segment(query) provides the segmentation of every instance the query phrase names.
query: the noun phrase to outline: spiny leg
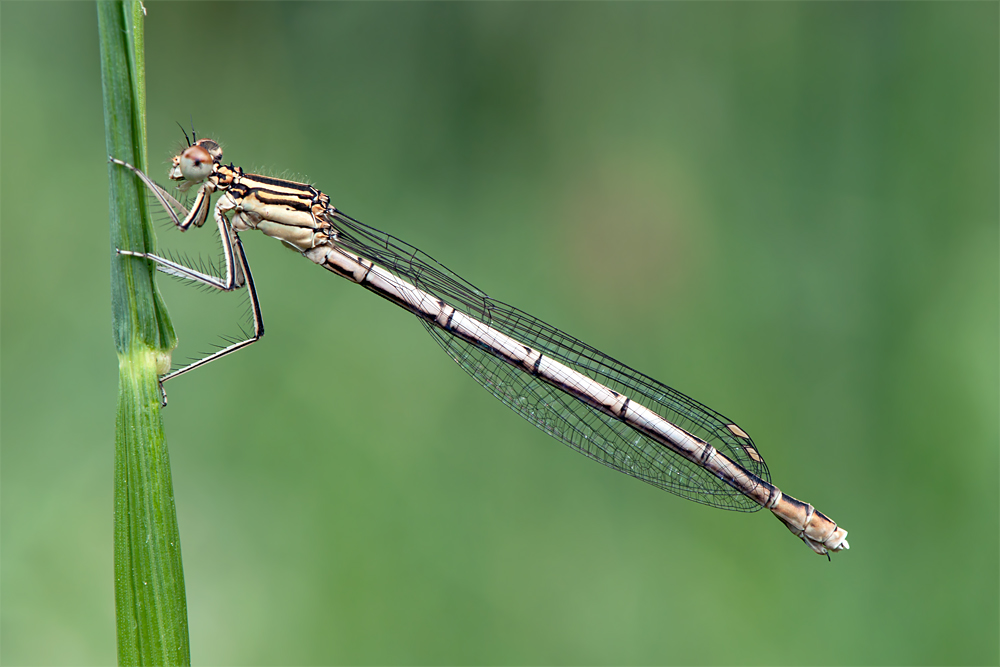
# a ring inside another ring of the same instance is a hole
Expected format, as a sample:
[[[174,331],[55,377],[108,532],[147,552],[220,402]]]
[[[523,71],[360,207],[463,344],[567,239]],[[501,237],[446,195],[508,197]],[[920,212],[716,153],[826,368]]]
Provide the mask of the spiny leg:
[[[142,171],[128,163],[109,156],[109,161],[133,172],[149,189],[175,225],[184,232],[193,224],[200,227],[206,221],[210,200],[210,196],[215,190],[215,186],[209,181],[205,181],[200,188],[195,198],[194,205],[190,211],[164,188],[151,179]]]
[[[226,292],[233,291],[246,285],[250,299],[254,333],[247,339],[239,341],[203,358],[160,377],[159,382],[163,406],[167,404],[164,382],[252,344],[263,336],[264,328],[257,294],[243,246],[237,232],[233,230],[225,214],[239,206],[228,193],[224,193],[217,204],[214,216],[222,242],[226,269],[224,278],[210,275],[169,259],[150,253],[116,249],[117,254],[151,260],[165,273],[190,280]],[[164,189],[139,170],[125,162],[111,158],[112,162],[127,168],[137,175],[151,191],[179,228],[184,232],[192,223],[199,227],[203,224],[210,197],[215,188],[208,180],[199,190],[195,205],[190,212]]]
[[[235,248],[239,270],[243,277],[250,297],[251,313],[253,324],[253,333],[249,338],[232,344],[218,351],[175,371],[168,373],[160,378],[161,392],[163,383],[171,379],[246,347],[260,339],[264,333],[264,327],[257,294],[252,276],[241,240],[236,232],[232,232],[232,243],[229,248]],[[205,283],[226,291],[231,291],[242,286],[237,284],[227,288],[225,286]],[[227,269],[227,273],[232,277],[234,283],[235,275]]]

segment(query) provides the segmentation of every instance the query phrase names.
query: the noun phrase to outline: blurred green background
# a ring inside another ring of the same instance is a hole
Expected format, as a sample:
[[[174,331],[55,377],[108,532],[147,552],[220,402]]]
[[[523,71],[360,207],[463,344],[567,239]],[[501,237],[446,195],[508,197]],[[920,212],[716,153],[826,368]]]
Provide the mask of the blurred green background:
[[[221,140],[236,164],[314,181],[344,211],[422,248],[497,298],[513,303],[725,413],[755,437],[780,488],[817,506],[849,530],[852,549],[829,562],[814,555],[769,515],[728,513],[689,503],[596,465],[518,419],[452,364],[412,317],[257,235],[245,235],[268,327],[263,343],[171,384],[166,420],[183,547],[193,658],[199,664],[997,664],[1000,539],[998,476],[998,7],[996,3],[540,4],[150,4],[146,23],[150,157],[157,180],[181,137],[175,120]],[[115,660],[112,542],[112,470],[116,361],[110,332],[107,185],[95,10],[91,3],[4,3],[0,9],[2,152],[2,662],[7,665],[108,664]],[[160,281],[181,337],[179,363],[239,330],[245,298],[200,292],[163,277]],[[161,226],[159,244],[214,256],[217,246],[209,230],[182,235]]]

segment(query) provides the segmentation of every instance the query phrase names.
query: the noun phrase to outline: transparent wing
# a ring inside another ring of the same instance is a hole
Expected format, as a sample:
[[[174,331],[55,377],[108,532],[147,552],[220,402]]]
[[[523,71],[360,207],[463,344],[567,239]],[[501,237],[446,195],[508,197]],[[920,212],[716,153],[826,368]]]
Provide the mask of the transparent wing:
[[[594,379],[637,402],[707,442],[765,482],[770,482],[769,470],[750,439],[729,428],[734,422],[683,394],[619,362],[588,345],[510,305],[496,301],[418,249],[337,211],[331,215],[339,231],[337,243],[472,317]],[[730,510],[757,511],[761,506],[710,473],[612,417],[514,367],[498,357],[421,319],[428,331],[455,362],[508,407],[545,432],[600,463],[692,501]]]

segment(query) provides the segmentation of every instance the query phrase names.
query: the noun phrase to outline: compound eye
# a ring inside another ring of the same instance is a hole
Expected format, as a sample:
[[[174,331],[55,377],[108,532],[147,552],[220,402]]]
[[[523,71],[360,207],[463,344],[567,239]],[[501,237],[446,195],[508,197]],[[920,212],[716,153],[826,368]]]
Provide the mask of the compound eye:
[[[179,165],[180,171],[185,180],[196,182],[206,179],[213,172],[213,160],[209,152],[200,146],[194,145],[184,150],[179,157]]]

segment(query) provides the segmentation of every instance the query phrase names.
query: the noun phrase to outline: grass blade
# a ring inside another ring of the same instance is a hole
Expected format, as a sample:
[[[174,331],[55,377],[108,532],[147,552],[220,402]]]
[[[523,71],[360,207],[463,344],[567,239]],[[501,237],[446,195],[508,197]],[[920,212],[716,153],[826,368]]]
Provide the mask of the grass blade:
[[[168,369],[176,338],[165,307],[155,287],[153,266],[144,260],[116,256],[115,247],[154,252],[154,239],[145,197],[134,175],[109,163],[113,334],[119,359],[119,390],[116,423],[115,462],[115,577],[118,659],[121,665],[190,665],[187,615],[179,537],[166,442],[160,411],[160,395],[157,377]],[[107,148],[108,153],[146,170],[143,34],[143,10],[140,2],[97,2]]]

